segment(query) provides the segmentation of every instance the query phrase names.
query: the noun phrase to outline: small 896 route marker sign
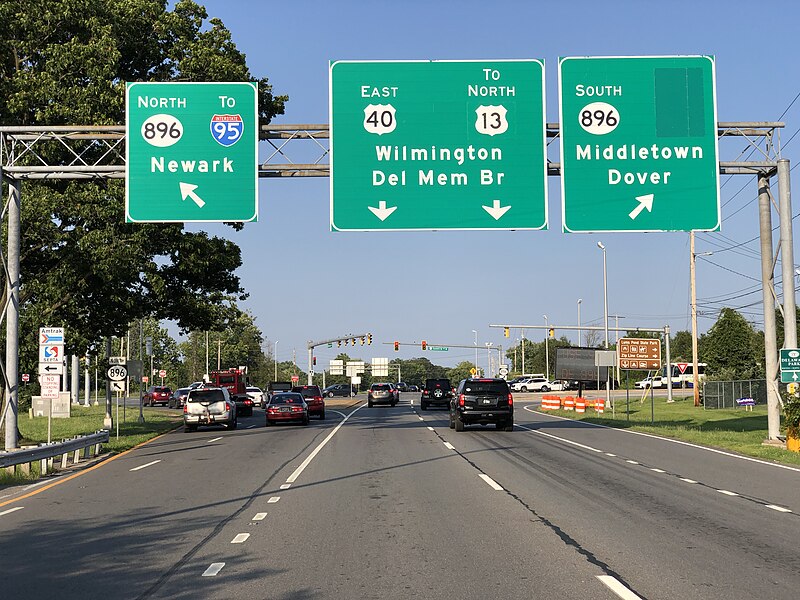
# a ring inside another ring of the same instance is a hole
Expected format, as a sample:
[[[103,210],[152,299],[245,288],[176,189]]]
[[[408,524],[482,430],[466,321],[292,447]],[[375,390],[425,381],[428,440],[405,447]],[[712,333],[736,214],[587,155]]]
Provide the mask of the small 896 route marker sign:
[[[169,82],[137,82],[126,85],[126,222],[233,222],[256,221],[258,214],[258,172],[257,163],[258,121],[256,84],[248,82]]]
[[[331,204],[331,231],[517,229],[547,229],[547,181],[544,76],[544,61],[534,59],[491,61],[332,61],[330,68]]]
[[[114,381],[123,381],[127,376],[127,368],[123,365],[113,365],[108,368],[107,372],[107,376],[109,380]]]
[[[562,210],[563,232],[648,231],[716,231],[720,224],[719,178],[714,57],[708,56],[662,56],[658,57],[566,57],[559,60]]]

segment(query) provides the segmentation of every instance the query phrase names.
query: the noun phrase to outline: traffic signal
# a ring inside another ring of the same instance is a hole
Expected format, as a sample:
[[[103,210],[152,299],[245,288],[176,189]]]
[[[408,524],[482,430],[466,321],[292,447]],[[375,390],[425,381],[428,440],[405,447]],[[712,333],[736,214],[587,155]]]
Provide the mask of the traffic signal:
[[[337,347],[341,347],[342,343],[342,340],[338,340],[337,343]]]
[[[505,327],[504,330],[504,337],[509,338],[510,336],[510,329],[509,327]]]
[[[551,328],[548,330],[549,336],[551,339],[554,338],[554,328]]]
[[[424,339],[421,343],[422,350],[426,350],[427,348],[427,343]]]
[[[370,332],[367,336],[367,344],[370,345],[372,344],[373,337],[371,333]]]
[[[366,338],[362,336],[360,339],[360,344],[363,346],[366,342]]]
[[[394,349],[395,351],[399,351],[399,343],[400,342],[396,341],[394,343]]]
[[[317,363],[316,359],[316,356],[313,356],[312,359],[312,363],[315,367]]]

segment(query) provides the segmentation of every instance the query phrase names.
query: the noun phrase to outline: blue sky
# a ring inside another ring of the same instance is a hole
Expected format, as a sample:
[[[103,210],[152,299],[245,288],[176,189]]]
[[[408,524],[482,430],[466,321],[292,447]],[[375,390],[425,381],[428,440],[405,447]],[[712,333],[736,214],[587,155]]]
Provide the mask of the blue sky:
[[[261,179],[259,221],[238,233],[214,224],[200,228],[232,238],[242,249],[244,263],[239,273],[251,297],[244,303],[271,344],[278,340],[278,359],[291,360],[293,348],[304,367],[306,341],[368,331],[374,334],[373,348],[350,352],[367,359],[378,356],[409,358],[423,353],[409,346],[397,353],[381,342],[404,341],[470,345],[477,329],[479,343],[510,344],[490,323],[544,324],[577,325],[577,300],[581,298],[581,323],[603,325],[602,241],[607,248],[609,314],[620,315],[620,326],[660,327],[668,323],[674,331],[690,329],[689,278],[689,236],[685,233],[648,233],[562,234],[559,178],[549,177],[549,231],[475,231],[330,233],[328,178]],[[547,122],[558,122],[558,56],[715,55],[719,121],[772,121],[784,114],[783,157],[794,161],[800,141],[789,141],[800,125],[800,99],[789,107],[800,91],[796,26],[800,10],[793,2],[762,2],[756,6],[743,2],[473,2],[382,2],[225,2],[205,1],[209,16],[222,18],[255,76],[268,76],[276,94],[289,94],[286,110],[274,123],[328,123],[328,63],[332,60],[543,58],[546,65]],[[721,298],[742,295],[722,304],[737,307],[760,328],[762,319],[758,240],[727,250],[758,236],[756,184],[752,176],[721,177],[722,232],[698,234],[696,252],[715,252],[696,261],[701,332],[713,325]],[[720,141],[720,159],[733,161],[747,146],[743,139]],[[472,350],[426,355],[448,365],[473,358]],[[326,364],[337,350],[319,349],[318,364]],[[542,330],[525,335],[543,340]],[[262,143],[262,160],[271,151]]]

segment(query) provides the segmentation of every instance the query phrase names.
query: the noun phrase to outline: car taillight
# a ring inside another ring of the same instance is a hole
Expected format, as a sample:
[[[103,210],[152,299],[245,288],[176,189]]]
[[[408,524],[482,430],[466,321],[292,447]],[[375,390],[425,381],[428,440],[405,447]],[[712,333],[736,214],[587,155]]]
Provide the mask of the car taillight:
[[[465,404],[465,396],[464,394],[460,394],[459,397],[459,406],[462,406],[462,408]]]
[[[304,410],[302,407],[297,406],[293,406],[292,409],[293,412],[300,412]]]
[[[186,415],[188,412],[188,404],[184,404],[183,409],[183,411]]]
[[[508,396],[508,402],[509,406],[512,406],[513,404],[513,397],[511,393],[509,393]]]
[[[233,406],[229,403],[226,402],[226,407],[228,411],[232,411],[233,410]]]
[[[323,398],[320,396],[316,396],[312,399],[314,399],[314,401],[319,402],[323,401]]]

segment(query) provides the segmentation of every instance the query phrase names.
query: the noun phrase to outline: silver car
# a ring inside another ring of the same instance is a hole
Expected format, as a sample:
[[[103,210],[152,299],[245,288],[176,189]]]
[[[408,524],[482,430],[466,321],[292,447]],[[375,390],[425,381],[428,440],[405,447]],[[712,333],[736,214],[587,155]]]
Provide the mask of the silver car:
[[[399,394],[392,383],[373,383],[370,387],[368,393],[368,406],[372,408],[375,403],[387,403],[392,406],[396,406],[399,396]]]
[[[237,429],[237,416],[236,404],[231,399],[227,389],[216,387],[204,387],[190,390],[184,406],[184,424],[186,433],[193,432],[200,426],[223,425],[230,429]]]

